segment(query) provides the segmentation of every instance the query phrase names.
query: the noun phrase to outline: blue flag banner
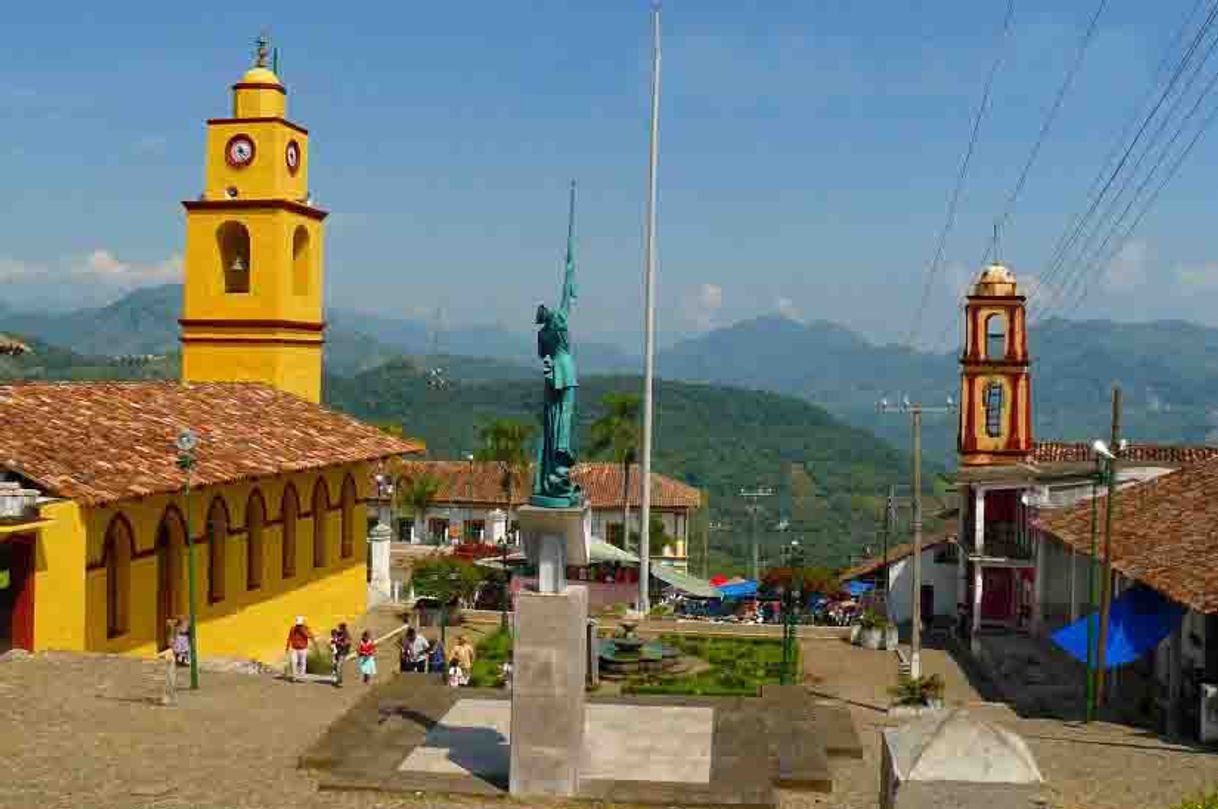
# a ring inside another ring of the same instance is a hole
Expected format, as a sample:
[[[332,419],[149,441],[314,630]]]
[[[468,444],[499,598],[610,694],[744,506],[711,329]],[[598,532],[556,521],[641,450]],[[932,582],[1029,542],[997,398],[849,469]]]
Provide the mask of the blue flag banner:
[[[1104,668],[1110,669],[1130,663],[1153,651],[1158,644],[1172,633],[1183,618],[1186,609],[1148,587],[1138,585],[1124,592],[1112,602],[1109,617],[1109,628]],[[1098,645],[1099,625],[1099,614],[1093,614],[1061,629],[1051,635],[1052,641],[1080,662],[1087,662],[1088,620],[1091,624],[1092,643]]]

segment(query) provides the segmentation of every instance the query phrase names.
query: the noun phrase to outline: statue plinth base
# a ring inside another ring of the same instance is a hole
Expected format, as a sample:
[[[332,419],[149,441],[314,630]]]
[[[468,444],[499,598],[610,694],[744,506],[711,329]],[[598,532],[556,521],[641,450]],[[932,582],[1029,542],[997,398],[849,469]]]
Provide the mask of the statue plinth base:
[[[563,593],[566,584],[565,570],[568,565],[585,566],[590,563],[591,529],[591,509],[586,503],[578,507],[548,508],[530,504],[522,506],[516,512],[528,561],[538,567],[538,591],[545,593]]]
[[[537,796],[572,797],[579,789],[581,760],[584,747],[587,610],[588,598],[586,587],[574,585],[557,594],[521,592],[516,599],[513,651],[510,751],[510,794],[517,797]]]

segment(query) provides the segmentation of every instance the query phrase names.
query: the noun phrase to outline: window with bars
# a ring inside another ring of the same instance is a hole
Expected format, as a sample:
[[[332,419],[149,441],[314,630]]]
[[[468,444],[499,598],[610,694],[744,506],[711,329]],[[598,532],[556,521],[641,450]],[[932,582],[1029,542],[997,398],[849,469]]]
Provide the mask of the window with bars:
[[[1004,391],[1002,384],[998,382],[990,382],[985,389],[984,401],[985,411],[986,433],[988,437],[995,438],[1000,437],[1002,433],[1002,422]]]

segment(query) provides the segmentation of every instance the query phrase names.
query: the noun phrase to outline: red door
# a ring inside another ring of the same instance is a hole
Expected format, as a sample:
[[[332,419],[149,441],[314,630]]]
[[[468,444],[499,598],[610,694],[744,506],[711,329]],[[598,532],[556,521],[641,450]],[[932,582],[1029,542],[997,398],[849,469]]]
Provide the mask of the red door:
[[[17,536],[0,544],[0,651],[17,648],[33,651],[34,610],[33,537]]]
[[[1008,623],[1012,620],[1013,599],[1013,583],[1012,570],[1008,568],[983,568],[982,575],[983,589],[981,603],[981,619],[985,621]]]

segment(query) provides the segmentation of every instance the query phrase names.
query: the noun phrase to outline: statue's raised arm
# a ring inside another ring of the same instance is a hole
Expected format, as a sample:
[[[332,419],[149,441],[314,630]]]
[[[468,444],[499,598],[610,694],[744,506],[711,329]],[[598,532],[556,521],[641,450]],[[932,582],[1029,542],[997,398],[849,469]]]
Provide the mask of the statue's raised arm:
[[[570,305],[576,297],[573,237],[575,186],[573,181],[571,188],[568,239],[560,302],[557,311],[550,311],[543,304],[538,307],[536,321],[538,327],[538,354],[543,364],[544,392],[542,442],[538,452],[531,503],[538,506],[557,507],[579,506],[582,502],[581,490],[571,481],[570,474],[576,459],[574,436],[577,380],[575,362],[570,346],[568,320]]]
[[[575,196],[576,190],[574,180],[570,186],[569,209],[569,225],[563,282],[559,310],[564,317],[568,315],[571,302],[575,301],[577,293],[574,275],[575,274],[573,235],[575,203]]]

